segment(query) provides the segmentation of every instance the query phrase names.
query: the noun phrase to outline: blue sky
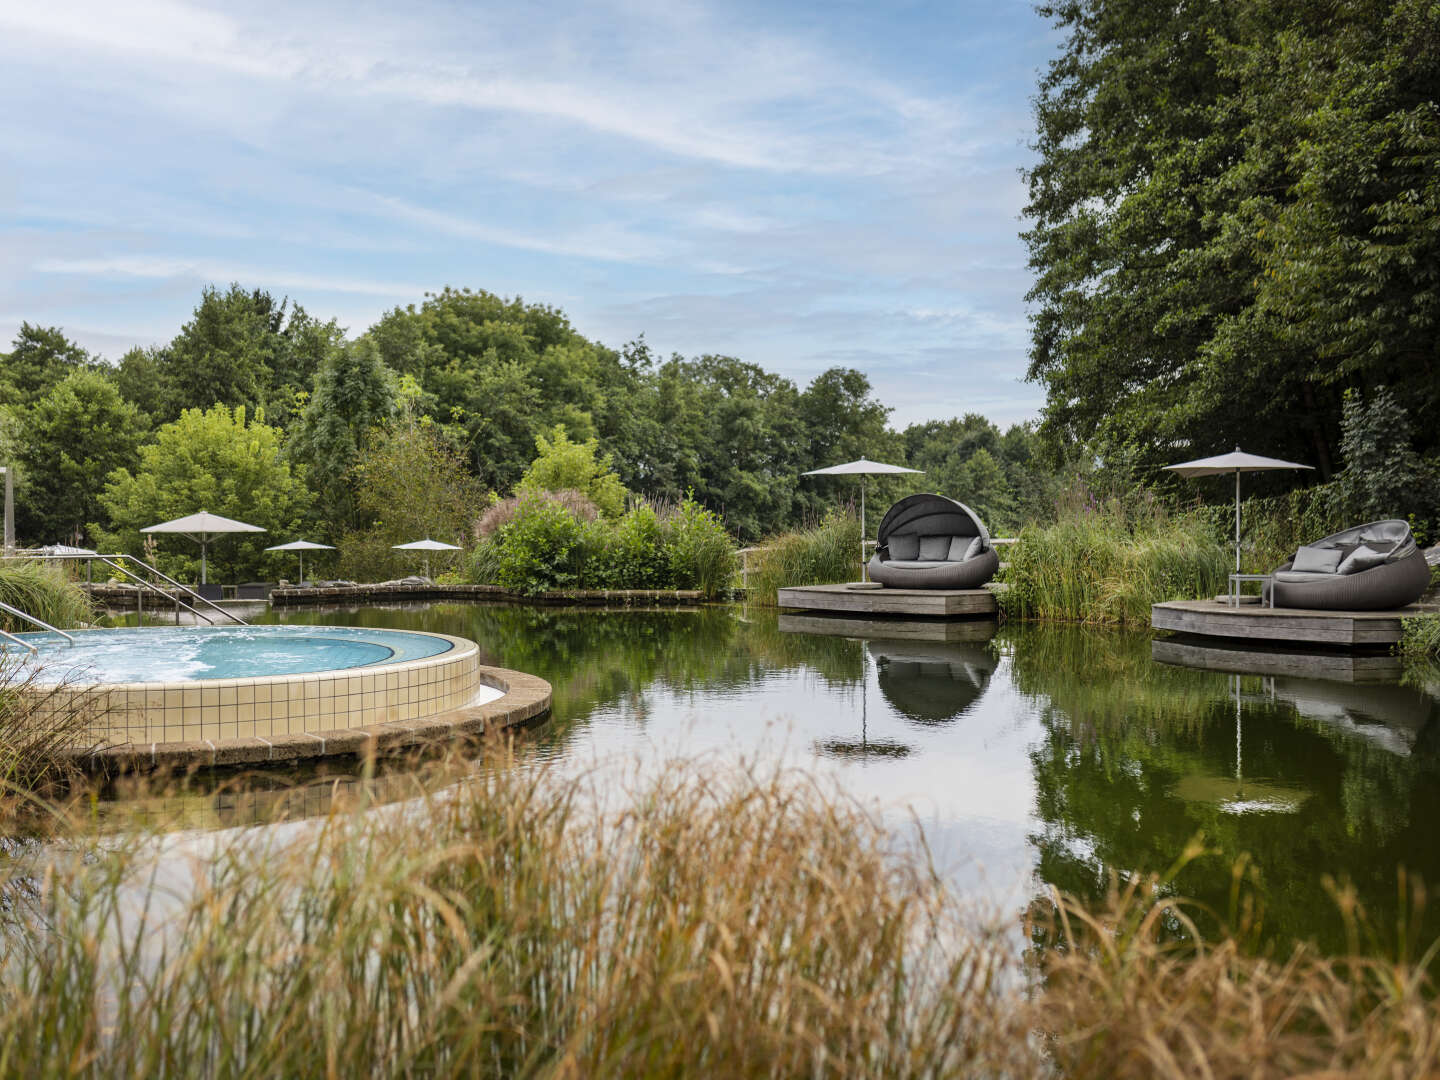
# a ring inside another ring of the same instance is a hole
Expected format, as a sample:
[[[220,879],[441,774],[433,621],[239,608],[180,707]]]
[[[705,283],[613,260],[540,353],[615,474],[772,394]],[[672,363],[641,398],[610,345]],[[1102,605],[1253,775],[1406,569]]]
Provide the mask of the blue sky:
[[[584,3],[201,4],[178,0],[0,2],[0,350],[24,320],[54,326],[113,360],[131,345],[164,342],[186,321],[204,283],[264,286],[359,334],[384,311],[450,284],[560,305],[582,333],[616,347],[642,333],[660,354],[726,353],[757,362],[802,383],[836,363],[865,370],[898,425],[977,410],[1004,424],[1036,415],[1044,395],[1025,382],[1027,269],[1019,235],[1035,80],[1058,41],[1025,0],[942,3],[691,3],[686,0],[600,0]]]

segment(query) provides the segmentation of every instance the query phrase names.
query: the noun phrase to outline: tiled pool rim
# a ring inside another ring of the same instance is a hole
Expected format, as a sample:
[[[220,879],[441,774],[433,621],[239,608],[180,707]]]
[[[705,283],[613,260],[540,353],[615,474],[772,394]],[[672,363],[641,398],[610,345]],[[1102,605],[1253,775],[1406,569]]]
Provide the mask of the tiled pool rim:
[[[72,755],[84,767],[107,771],[134,767],[181,768],[203,765],[247,765],[386,751],[514,726],[543,715],[550,707],[551,689],[547,682],[519,671],[482,666],[475,642],[449,635],[426,634],[449,642],[447,651],[414,660],[290,675],[166,682],[92,684],[53,691],[57,702],[69,699],[97,711],[97,719]],[[501,697],[477,704],[475,699],[483,686],[501,690]]]

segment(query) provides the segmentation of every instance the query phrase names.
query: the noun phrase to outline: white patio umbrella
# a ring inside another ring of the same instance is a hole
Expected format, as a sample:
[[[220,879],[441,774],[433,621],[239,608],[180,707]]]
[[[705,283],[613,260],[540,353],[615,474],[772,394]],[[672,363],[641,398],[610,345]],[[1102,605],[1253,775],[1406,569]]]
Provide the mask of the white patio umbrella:
[[[268,531],[263,528],[203,511],[139,530],[145,533],[170,533],[181,534],[200,544],[202,552],[202,567],[201,584],[207,584],[207,545],[212,538],[224,534]]]
[[[435,541],[428,538],[422,540],[404,544],[392,545],[393,550],[403,550],[422,551],[427,553],[424,561],[425,571],[425,577],[429,578],[429,558],[428,553],[446,551],[458,551],[463,549],[456,545]]]
[[[1243,451],[1237,446],[1234,452],[1164,467],[1164,469],[1189,478],[1227,474],[1233,472],[1235,476],[1235,538],[1236,574],[1240,569],[1240,475],[1244,472],[1287,470],[1301,469],[1312,470],[1311,466],[1251,454]]]
[[[299,559],[299,580],[304,583],[303,562],[304,551],[334,550],[332,545],[314,543],[301,539],[284,544],[267,547],[265,551],[297,552]]]
[[[865,476],[875,474],[887,475],[900,474],[917,474],[923,471],[905,467],[876,462],[863,458],[851,462],[809,471],[801,475],[826,475],[830,476],[853,475],[861,475],[861,503],[862,519],[861,558],[862,580],[865,576],[866,554],[865,550],[866,534],[866,509],[865,505],[866,489]]]

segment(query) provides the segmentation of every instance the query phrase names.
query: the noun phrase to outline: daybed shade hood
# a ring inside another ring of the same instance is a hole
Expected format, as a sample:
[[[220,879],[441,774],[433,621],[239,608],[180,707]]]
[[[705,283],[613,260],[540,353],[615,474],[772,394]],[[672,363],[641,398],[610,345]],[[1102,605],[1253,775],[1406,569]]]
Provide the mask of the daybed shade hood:
[[[883,546],[892,534],[901,532],[925,535],[980,536],[985,548],[991,547],[988,532],[976,513],[964,504],[937,494],[920,493],[901,499],[887,511],[879,527],[878,542]]]

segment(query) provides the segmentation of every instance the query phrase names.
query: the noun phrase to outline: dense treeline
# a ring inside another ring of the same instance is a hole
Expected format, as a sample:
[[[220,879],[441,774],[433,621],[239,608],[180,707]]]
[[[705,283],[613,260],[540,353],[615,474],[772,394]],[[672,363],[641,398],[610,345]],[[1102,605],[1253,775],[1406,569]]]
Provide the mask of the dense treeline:
[[[166,346],[131,350],[114,363],[89,355],[56,328],[23,325],[8,356],[0,355],[0,453],[18,463],[17,526],[22,542],[85,542],[138,551],[144,525],[203,508],[263,525],[266,536],[228,541],[213,552],[222,573],[262,573],[261,548],[293,533],[346,546],[349,569],[394,570],[388,545],[423,534],[470,543],[476,521],[492,498],[510,496],[556,431],[578,444],[591,441],[630,497],[676,507],[687,498],[718,513],[735,536],[749,541],[818,517],[857,491],[854,481],[801,477],[806,470],[862,456],[911,464],[927,472],[914,480],[871,483],[877,500],[920,486],[962,497],[1003,530],[1046,511],[1056,485],[1053,473],[1034,470],[1039,444],[1028,426],[1002,431],[978,414],[895,431],[863,372],[834,367],[804,386],[731,356],[657,357],[642,339],[615,350],[585,338],[558,309],[477,291],[448,289],[414,306],[393,309],[357,337],[264,289],[206,288],[190,319]],[[186,558],[172,541],[171,559]]]
[[[1175,0],[1058,0],[1039,9],[1067,34],[1062,50],[1042,78],[1036,102],[1038,162],[1030,173],[1027,241],[1035,277],[1031,376],[1049,390],[1042,432],[1059,444],[1084,444],[1104,458],[1147,467],[1228,449],[1234,445],[1312,464],[1326,480],[1343,466],[1342,427],[1347,402],[1403,419],[1411,439],[1389,447],[1430,461],[1427,515],[1435,503],[1434,464],[1440,441],[1440,13],[1432,0]]]

